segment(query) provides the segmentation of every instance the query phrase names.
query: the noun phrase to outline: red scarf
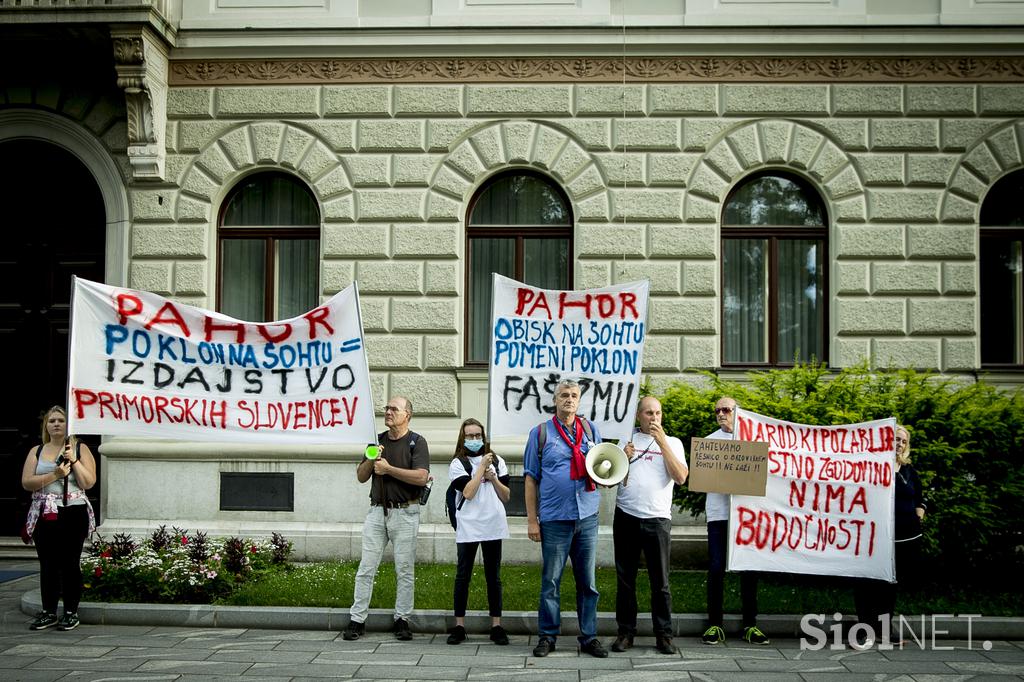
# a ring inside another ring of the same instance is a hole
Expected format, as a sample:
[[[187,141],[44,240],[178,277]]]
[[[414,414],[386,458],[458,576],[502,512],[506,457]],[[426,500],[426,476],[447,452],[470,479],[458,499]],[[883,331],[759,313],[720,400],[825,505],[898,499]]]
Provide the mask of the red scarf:
[[[552,419],[561,438],[572,449],[572,456],[570,474],[572,480],[586,479],[586,490],[590,492],[596,490],[595,482],[589,477],[586,467],[585,459],[582,453],[583,428],[581,418],[575,417],[574,430],[575,440],[571,440],[568,433],[555,415]]]

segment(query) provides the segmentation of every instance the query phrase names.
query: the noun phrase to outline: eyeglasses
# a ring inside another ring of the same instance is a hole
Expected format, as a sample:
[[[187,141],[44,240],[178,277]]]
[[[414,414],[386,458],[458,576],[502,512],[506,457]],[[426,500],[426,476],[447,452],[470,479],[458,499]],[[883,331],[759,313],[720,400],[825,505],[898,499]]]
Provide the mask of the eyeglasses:
[[[396,407],[394,406],[388,405],[384,407],[384,412],[399,412],[406,411],[402,408]]]
[[[724,414],[729,414],[733,412],[733,408],[729,407],[715,407],[714,410],[715,415]]]

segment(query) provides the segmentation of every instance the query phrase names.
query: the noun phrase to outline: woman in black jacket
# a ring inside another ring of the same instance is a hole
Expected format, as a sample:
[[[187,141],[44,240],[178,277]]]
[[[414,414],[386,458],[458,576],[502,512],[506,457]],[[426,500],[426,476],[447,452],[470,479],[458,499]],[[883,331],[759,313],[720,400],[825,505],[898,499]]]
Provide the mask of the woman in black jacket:
[[[896,579],[908,578],[916,572],[922,534],[922,522],[927,509],[920,479],[910,460],[909,433],[905,427],[897,426],[895,430],[895,448],[896,452],[894,489],[895,499],[895,537],[894,554]],[[868,625],[879,634],[876,629],[883,619],[890,619],[895,609],[898,582],[891,583],[875,580],[858,580],[854,593],[859,623]],[[873,642],[861,640],[854,645],[858,648],[870,647]],[[897,634],[891,643],[898,646],[903,642]]]
[[[919,557],[922,532],[922,524],[927,508],[923,495],[923,488],[919,477],[910,460],[909,432],[902,426],[897,426],[895,432],[896,461],[895,470],[895,564],[897,581],[902,578],[908,578],[916,572],[916,565]],[[891,615],[894,610],[896,598],[896,583],[888,584],[880,604],[883,608],[882,613]]]

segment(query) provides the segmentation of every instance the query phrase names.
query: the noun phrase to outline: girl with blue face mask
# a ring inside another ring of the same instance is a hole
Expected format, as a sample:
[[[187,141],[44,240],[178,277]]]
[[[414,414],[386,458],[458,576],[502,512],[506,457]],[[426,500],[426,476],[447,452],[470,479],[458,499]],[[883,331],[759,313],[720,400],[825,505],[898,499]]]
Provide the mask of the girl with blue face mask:
[[[502,587],[500,577],[502,539],[509,537],[505,505],[510,497],[508,468],[504,460],[492,451],[483,426],[477,419],[469,418],[462,423],[449,470],[450,485],[457,491],[455,499],[456,538],[458,562],[454,587],[455,627],[450,630],[447,644],[459,644],[467,638],[464,621],[472,572],[478,546],[482,547],[489,609],[492,621],[490,638],[495,644],[506,645],[510,642],[500,623],[502,610]]]

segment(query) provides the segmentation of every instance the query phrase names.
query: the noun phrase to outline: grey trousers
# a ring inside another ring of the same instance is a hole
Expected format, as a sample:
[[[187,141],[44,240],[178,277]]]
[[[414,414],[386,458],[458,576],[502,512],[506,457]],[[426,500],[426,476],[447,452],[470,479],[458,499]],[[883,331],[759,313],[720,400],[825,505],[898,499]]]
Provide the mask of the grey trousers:
[[[417,536],[420,517],[419,506],[415,504],[405,508],[388,509],[385,517],[383,506],[371,506],[366,516],[363,528],[361,557],[355,580],[354,601],[350,611],[351,619],[357,622],[366,622],[375,579],[385,548],[389,541],[392,545],[397,583],[396,588],[395,619],[408,619],[412,612],[414,601],[414,574]]]

